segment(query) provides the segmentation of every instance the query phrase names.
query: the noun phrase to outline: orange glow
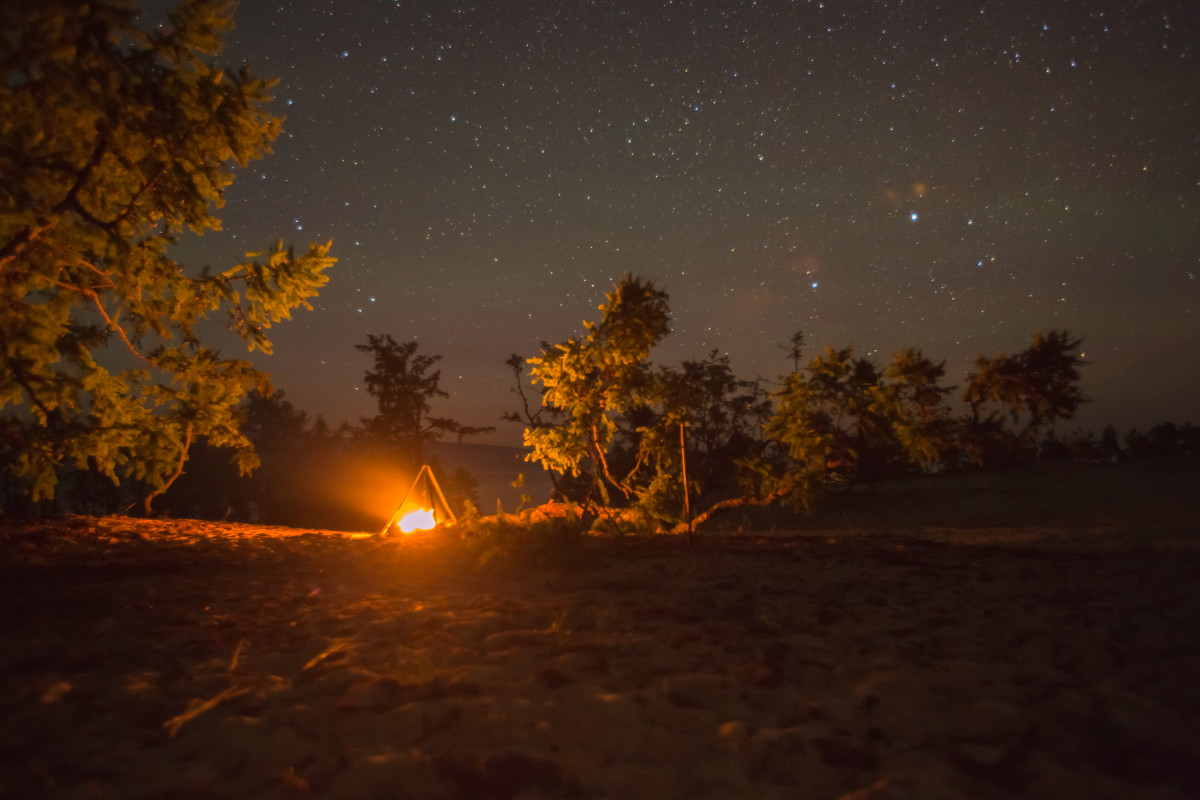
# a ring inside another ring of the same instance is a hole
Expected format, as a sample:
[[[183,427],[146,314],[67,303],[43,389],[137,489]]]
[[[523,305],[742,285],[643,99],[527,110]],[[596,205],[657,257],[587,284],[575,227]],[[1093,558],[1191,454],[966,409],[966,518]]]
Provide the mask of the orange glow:
[[[429,530],[434,528],[437,524],[432,510],[421,509],[417,509],[403,516],[397,523],[400,529],[404,533],[410,533],[419,530]]]

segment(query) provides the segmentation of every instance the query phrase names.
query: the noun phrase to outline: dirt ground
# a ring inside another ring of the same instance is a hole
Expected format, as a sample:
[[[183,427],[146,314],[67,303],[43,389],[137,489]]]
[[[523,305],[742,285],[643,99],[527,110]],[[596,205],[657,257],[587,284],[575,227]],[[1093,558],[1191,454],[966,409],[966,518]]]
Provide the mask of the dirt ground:
[[[562,546],[504,549],[440,533],[401,539],[203,522],[73,517],[0,525],[0,798],[313,798],[1187,798],[1200,796],[1200,517],[1180,497],[1198,474],[1170,467],[1155,473],[1102,470],[946,482],[865,492],[810,523],[738,534],[744,520],[694,538],[593,538]]]

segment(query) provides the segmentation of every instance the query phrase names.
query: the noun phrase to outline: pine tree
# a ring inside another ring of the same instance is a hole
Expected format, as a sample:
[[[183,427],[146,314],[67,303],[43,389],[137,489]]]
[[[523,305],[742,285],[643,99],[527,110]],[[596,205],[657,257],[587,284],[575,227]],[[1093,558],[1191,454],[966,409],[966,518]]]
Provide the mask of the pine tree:
[[[181,473],[191,443],[201,440],[233,450],[240,469],[249,470],[257,463],[251,444],[239,429],[238,402],[253,388],[265,388],[267,376],[242,359],[226,358],[200,342],[195,329],[202,320],[221,313],[250,351],[272,352],[266,330],[308,301],[327,280],[329,244],[313,245],[299,257],[281,243],[223,271],[187,270],[168,255],[181,234],[220,229],[217,211],[235,168],[268,153],[282,120],[264,110],[272,83],[252,76],[246,67],[229,73],[211,63],[232,23],[232,6],[212,0],[183,0],[166,25],[149,33],[136,27],[136,13],[127,3],[105,0],[81,4],[0,0],[0,69],[0,399],[0,439],[9,447],[8,467],[35,499],[53,497],[60,465],[98,469],[114,481],[129,477],[150,487],[145,507]]]
[[[364,375],[368,391],[377,401],[378,413],[374,417],[364,420],[364,429],[371,441],[399,454],[406,465],[415,469],[428,460],[427,446],[447,434],[456,435],[460,443],[464,437],[492,433],[495,427],[466,426],[451,418],[431,415],[431,400],[436,397],[448,398],[449,394],[440,388],[441,371],[434,368],[442,357],[419,354],[419,342],[397,343],[390,334],[376,335],[369,334],[365,345],[355,345],[356,349],[371,354],[374,368]]]

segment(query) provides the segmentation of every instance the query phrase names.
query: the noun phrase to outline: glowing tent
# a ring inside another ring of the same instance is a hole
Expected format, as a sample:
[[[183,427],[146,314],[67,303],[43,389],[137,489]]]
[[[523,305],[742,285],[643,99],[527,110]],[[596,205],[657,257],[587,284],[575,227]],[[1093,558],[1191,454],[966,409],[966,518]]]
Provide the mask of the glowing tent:
[[[410,533],[417,530],[430,530],[440,524],[455,524],[457,520],[442,492],[429,465],[423,465],[412,485],[381,532],[386,535],[392,531],[393,527],[399,528],[402,533]]]

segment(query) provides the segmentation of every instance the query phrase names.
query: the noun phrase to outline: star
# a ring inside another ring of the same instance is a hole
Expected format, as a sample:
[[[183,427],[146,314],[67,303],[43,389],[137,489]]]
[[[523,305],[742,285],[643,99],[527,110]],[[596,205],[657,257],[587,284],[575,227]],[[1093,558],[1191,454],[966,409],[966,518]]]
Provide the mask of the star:
[[[184,263],[220,264],[289,234],[333,243],[340,261],[319,298],[324,311],[280,333],[275,356],[261,364],[297,406],[336,422],[370,414],[370,399],[350,391],[367,367],[352,348],[370,332],[414,339],[462,378],[444,412],[469,424],[490,425],[508,408],[506,357],[574,336],[616,278],[629,271],[658,281],[669,293],[675,331],[653,355],[665,365],[701,355],[718,341],[740,377],[776,376],[789,367],[775,346],[802,327],[811,348],[852,344],[883,359],[909,345],[947,363],[948,379],[959,384],[977,354],[1019,351],[1033,332],[1061,326],[1085,336],[1090,356],[1080,426],[1144,427],[1195,413],[1200,368],[1191,356],[1200,345],[1195,274],[1200,248],[1186,221],[1200,218],[1198,115],[1191,78],[1200,70],[1197,21],[1185,15],[1165,22],[1133,3],[1098,14],[1087,3],[1067,3],[1036,13],[985,0],[968,13],[934,21],[880,3],[821,7],[770,0],[703,15],[685,6],[616,0],[603,4],[388,4],[368,19],[346,6],[301,0],[285,4],[240,4],[221,62],[280,78],[274,110],[288,114],[272,156],[246,169],[225,194],[224,232],[180,244]],[[821,265],[821,281],[795,266],[798,253]],[[500,424],[494,440],[517,444],[522,430]],[[165,19],[166,0],[154,0],[149,16]],[[1174,383],[1160,380],[1163,364],[1173,364]],[[745,303],[747,282],[762,292]]]

